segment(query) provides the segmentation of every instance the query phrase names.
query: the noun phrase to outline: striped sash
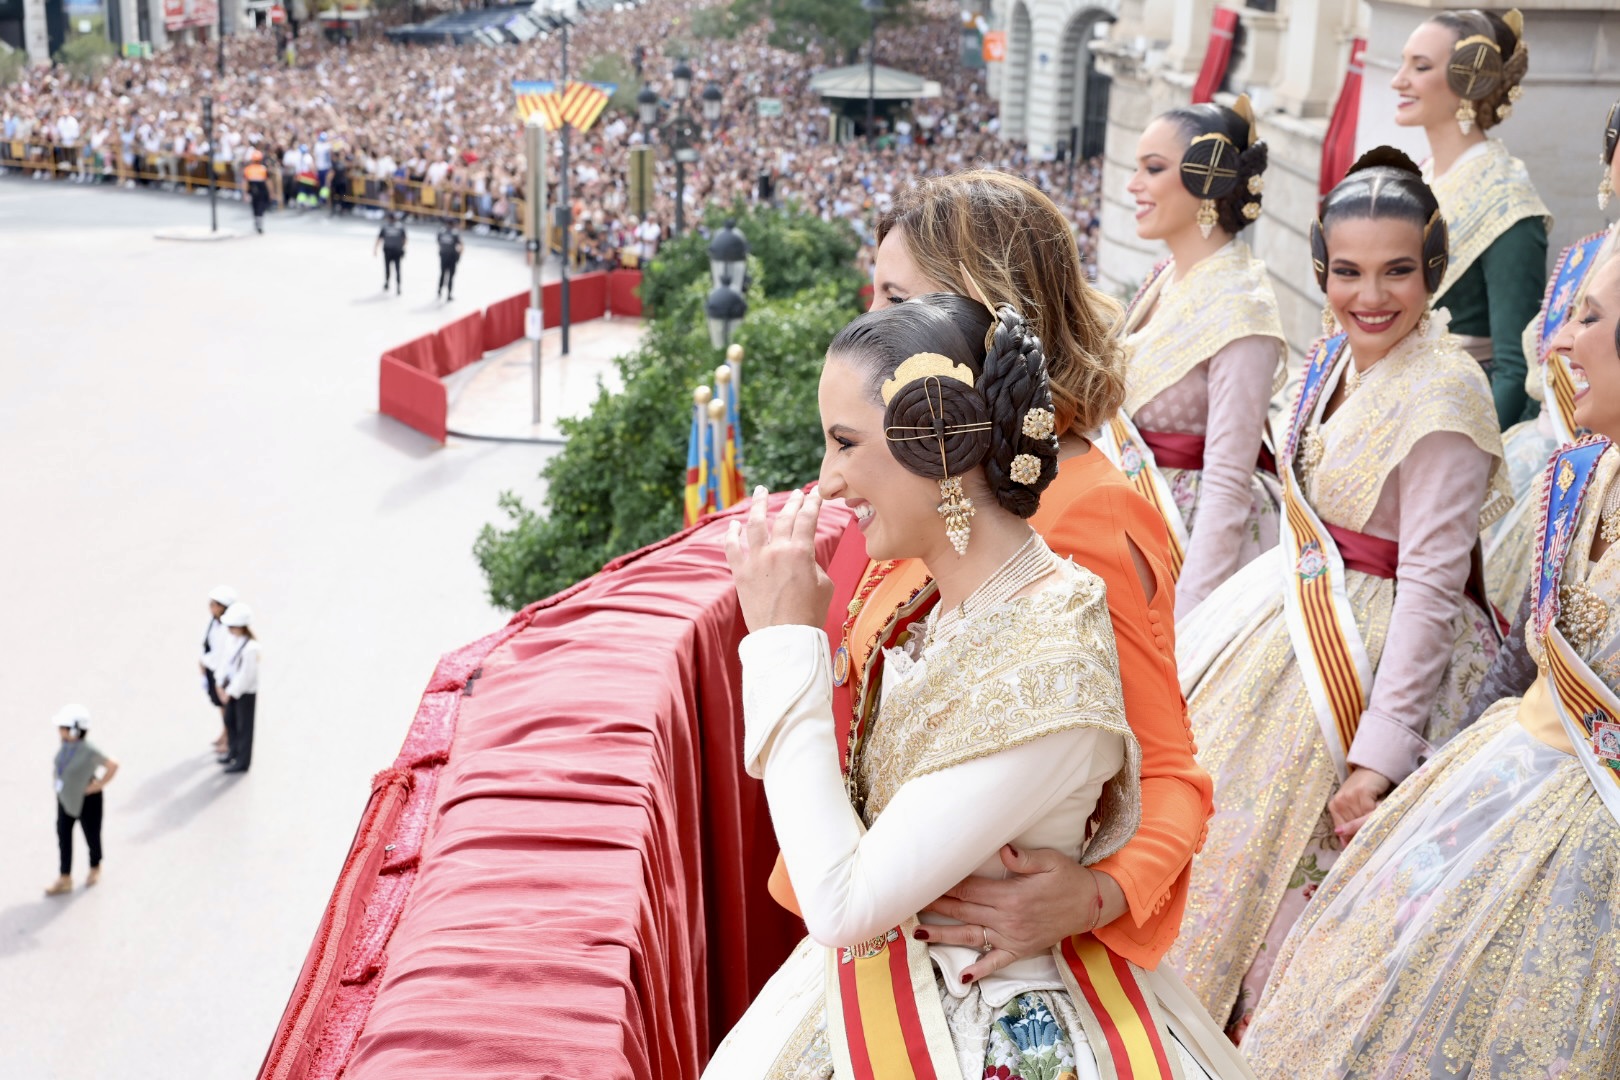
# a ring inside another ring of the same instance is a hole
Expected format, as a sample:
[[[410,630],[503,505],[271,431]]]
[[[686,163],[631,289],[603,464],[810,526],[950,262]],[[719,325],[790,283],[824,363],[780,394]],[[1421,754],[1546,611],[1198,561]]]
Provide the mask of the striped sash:
[[[1305,429],[1327,403],[1324,391],[1341,357],[1348,359],[1344,334],[1320,342],[1307,367],[1286,445],[1281,476],[1283,499],[1279,544],[1285,576],[1284,595],[1285,620],[1306,688],[1329,752],[1341,780],[1348,774],[1347,755],[1371,693],[1373,670],[1346,594],[1346,567],[1334,537],[1303,496],[1294,462]]]
[[[1132,421],[1122,409],[1108,423],[1104,424],[1095,442],[1099,449],[1124,472],[1131,484],[1152,504],[1166,524],[1170,542],[1171,570],[1173,577],[1179,577],[1191,536],[1175,500],[1169,483],[1159,468],[1154,453]]]
[[[1591,437],[1560,451],[1552,460],[1538,532],[1535,570],[1536,596],[1534,627],[1545,647],[1551,696],[1574,753],[1612,817],[1620,822],[1620,700],[1569,643],[1557,626],[1562,574],[1586,495],[1599,460],[1611,444],[1606,438]]]
[[[1555,437],[1560,444],[1573,442],[1578,435],[1574,418],[1574,384],[1565,359],[1551,352],[1551,344],[1570,317],[1588,274],[1598,261],[1598,255],[1608,237],[1607,230],[1583,238],[1564,250],[1548,282],[1542,305],[1543,314],[1536,331],[1536,361],[1540,364],[1544,403],[1553,424]]]
[[[861,1080],[978,1080],[962,1077],[927,946],[911,937],[917,921],[912,920],[862,945],[827,950],[827,1028],[835,1075]],[[1183,1080],[1180,1065],[1155,1000],[1134,967],[1089,933],[1068,938],[1052,949],[1062,978],[1079,1016],[1101,1080]]]

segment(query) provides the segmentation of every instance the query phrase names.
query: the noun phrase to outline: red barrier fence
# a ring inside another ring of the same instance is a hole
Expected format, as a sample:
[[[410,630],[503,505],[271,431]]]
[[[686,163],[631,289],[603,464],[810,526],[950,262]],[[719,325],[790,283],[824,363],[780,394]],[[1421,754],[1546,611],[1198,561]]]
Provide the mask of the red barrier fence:
[[[443,442],[446,436],[448,401],[441,384],[436,395],[426,390],[420,379],[412,379],[390,367],[390,361],[436,383],[440,379],[522,338],[530,296],[527,291],[493,304],[483,312],[470,314],[436,331],[390,349],[382,358],[379,374],[379,411]],[[583,322],[609,315],[640,317],[642,310],[639,298],[640,271],[620,271],[590,273],[571,280],[570,302],[573,322]],[[543,325],[548,328],[561,324],[561,283],[552,281],[542,288]]]
[[[741,771],[742,710],[737,645],[744,631],[723,552],[726,526],[747,503],[606,567],[594,577],[519,614],[501,631],[440,660],[393,770],[382,775],[259,1076],[263,1080],[404,1080],[452,1075],[469,1080],[514,1076],[695,1080],[711,1050],[802,934],[802,925],[767,898],[765,885],[776,850],[761,786]],[[828,508],[817,533],[817,556],[827,565],[849,517]]]

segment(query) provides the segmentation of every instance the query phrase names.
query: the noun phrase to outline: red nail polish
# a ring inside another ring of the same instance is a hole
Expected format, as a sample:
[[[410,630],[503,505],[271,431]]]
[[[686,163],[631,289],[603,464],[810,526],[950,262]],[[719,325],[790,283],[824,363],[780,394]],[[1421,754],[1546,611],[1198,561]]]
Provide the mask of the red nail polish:
[[[913,935],[914,939],[921,941],[928,941],[928,933],[923,929],[919,928],[914,931]]]
[[[964,973],[961,978],[962,984],[970,984],[973,980],[974,977],[970,974]]]
[[[1009,851],[1015,856],[1013,857],[1019,857],[1020,855],[1019,851],[1013,846],[1009,844],[1008,847]]]

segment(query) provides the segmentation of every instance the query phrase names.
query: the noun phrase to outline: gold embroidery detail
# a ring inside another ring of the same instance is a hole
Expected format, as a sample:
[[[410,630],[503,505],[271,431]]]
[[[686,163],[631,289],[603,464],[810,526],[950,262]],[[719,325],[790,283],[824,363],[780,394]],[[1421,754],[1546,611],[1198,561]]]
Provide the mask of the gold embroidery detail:
[[[1561,495],[1566,494],[1575,479],[1573,468],[1568,460],[1563,460],[1557,478],[1557,484]]]
[[[1511,156],[1500,139],[1487,139],[1484,153],[1452,168],[1440,178],[1432,177],[1432,165],[1424,167],[1425,178],[1431,185],[1448,226],[1451,248],[1447,271],[1435,295],[1443,298],[1455,283],[1499,237],[1520,220],[1537,216],[1550,222],[1551,214],[1535,191],[1523,162]]]

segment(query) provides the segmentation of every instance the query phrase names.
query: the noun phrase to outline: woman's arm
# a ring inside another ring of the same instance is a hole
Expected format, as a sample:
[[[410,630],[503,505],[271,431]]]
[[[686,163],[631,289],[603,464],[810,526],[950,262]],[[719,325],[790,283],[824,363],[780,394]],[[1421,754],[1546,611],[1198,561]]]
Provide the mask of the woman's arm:
[[[1440,681],[1454,651],[1452,622],[1461,603],[1470,565],[1470,553],[1478,535],[1478,520],[1493,459],[1462,433],[1434,432],[1421,438],[1395,472],[1399,495],[1399,555],[1394,606],[1368,709],[1364,712],[1347,758],[1352,770],[1370,770],[1394,784],[1408,776],[1431,751],[1422,733],[1428,725]]]
[[[1277,366],[1279,346],[1274,338],[1250,335],[1227,344],[1208,361],[1208,410],[1204,464],[1192,537],[1177,587],[1177,613],[1183,615],[1237,570],[1252,499],[1251,482],[1260,448]]]
[[[1059,732],[906,782],[869,831],[851,808],[840,771],[831,702],[831,676],[824,634],[812,626],[777,626],[749,635],[742,644],[745,715],[745,760],[751,774],[763,776],[775,830],[811,937],[826,945],[848,945],[874,937],[909,918],[1052,810],[1065,797],[1088,786],[1101,787],[1124,763],[1122,739],[1091,728]]]
[[[119,765],[114,759],[106,759],[103,764],[103,770],[99,777],[92,779],[85,789],[85,794],[97,794],[106,787],[118,772]]]
[[[1544,220],[1533,216],[1516,222],[1481,255],[1486,290],[1492,347],[1491,381],[1499,422],[1503,431],[1526,416],[1528,397],[1525,387],[1528,366],[1523,341],[1524,329],[1537,317],[1546,282],[1548,239]]]

